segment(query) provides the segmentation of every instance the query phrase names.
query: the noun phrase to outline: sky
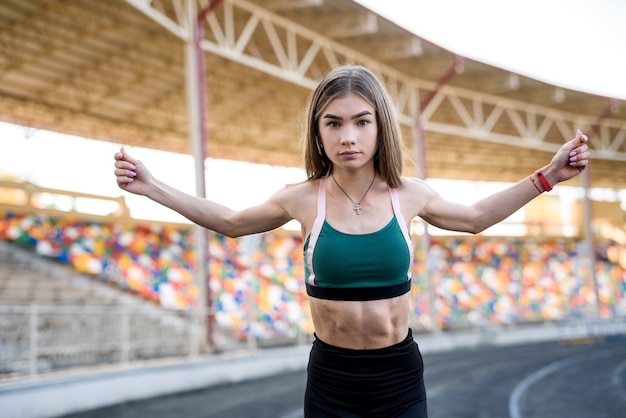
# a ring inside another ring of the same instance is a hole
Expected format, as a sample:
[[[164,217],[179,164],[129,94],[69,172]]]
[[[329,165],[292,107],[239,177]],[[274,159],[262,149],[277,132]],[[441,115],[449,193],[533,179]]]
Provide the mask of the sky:
[[[562,87],[620,99],[626,99],[626,2],[622,0],[526,0],[522,1],[500,0],[355,0],[365,6],[423,38],[460,55]]]
[[[626,100],[626,24],[626,0],[528,0],[521,2],[490,0],[357,0],[362,4],[424,38],[458,54],[560,86]],[[0,123],[0,173],[4,172],[46,187],[112,196],[124,195],[134,218],[182,221],[182,217],[144,198],[124,193],[116,186],[113,174],[113,155],[121,145],[36,130]],[[207,163],[207,197],[236,209],[260,203],[285,184],[306,179],[302,169],[254,165],[210,159]],[[131,147],[127,147],[131,155],[144,161],[155,176],[186,192],[195,194],[193,163],[191,156]],[[454,183],[428,179],[445,198],[470,203],[499,189],[504,185],[489,183]],[[571,192],[569,199],[580,198],[579,192]]]

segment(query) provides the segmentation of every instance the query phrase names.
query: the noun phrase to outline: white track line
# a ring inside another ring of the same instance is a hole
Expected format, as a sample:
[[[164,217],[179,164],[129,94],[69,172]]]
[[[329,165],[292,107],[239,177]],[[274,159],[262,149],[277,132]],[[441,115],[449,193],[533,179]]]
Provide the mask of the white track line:
[[[623,381],[621,377],[622,374],[626,368],[626,359],[616,367],[613,371],[611,380],[615,390],[622,399],[626,400],[626,391],[622,387],[626,382]]]
[[[589,360],[610,356],[612,352],[620,352],[624,349],[613,349],[606,349],[574,356],[556,361],[536,371],[525,378],[514,388],[509,398],[509,412],[510,418],[522,418],[522,414],[520,408],[520,402],[524,396],[526,391],[534,384],[548,375],[566,367]]]
[[[304,416],[304,412],[302,408],[295,410],[288,414],[280,418],[303,418]]]

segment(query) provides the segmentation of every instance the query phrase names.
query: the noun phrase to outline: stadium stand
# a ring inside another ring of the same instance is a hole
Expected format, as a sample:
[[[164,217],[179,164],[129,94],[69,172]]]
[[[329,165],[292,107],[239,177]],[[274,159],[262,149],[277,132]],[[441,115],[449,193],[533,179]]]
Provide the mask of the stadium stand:
[[[33,373],[33,355],[37,374],[80,366],[93,366],[110,363],[185,355],[188,351],[187,324],[182,320],[163,313],[161,307],[89,277],[67,266],[43,258],[30,249],[0,241],[0,286],[1,338],[0,377],[9,378]]]
[[[6,377],[31,374],[34,361],[38,373],[71,367],[175,356],[191,356],[200,349],[194,346],[191,321],[204,321],[194,316],[197,292],[192,279],[194,266],[193,237],[190,225],[150,223],[130,220],[121,216],[95,217],[88,214],[56,212],[33,204],[38,199],[29,199],[25,206],[7,205],[0,212],[0,307],[3,311],[3,345],[5,353],[2,375]],[[423,252],[417,240],[413,301],[412,326],[416,331],[469,329],[495,325],[545,323],[593,316],[594,291],[578,239],[560,237],[534,237],[440,236],[431,238],[429,271],[435,300],[431,302],[425,277]],[[214,233],[210,238],[210,286],[213,302],[213,348],[220,351],[251,347],[293,344],[311,337],[312,326],[301,278],[303,274],[301,239],[296,233],[281,231],[232,240]],[[624,263],[625,246],[611,240],[598,241],[596,269],[600,297],[599,310],[603,318],[623,317],[626,313],[626,271]],[[37,336],[37,359],[33,360],[29,340],[34,328]],[[37,187],[30,185],[31,193],[37,195]],[[25,187],[17,182],[13,189]]]
[[[212,60],[205,73],[211,84],[208,106],[211,122],[211,156],[285,165],[300,164],[295,124],[268,123],[268,112],[283,121],[294,119],[320,70],[336,62],[360,61],[384,73],[398,100],[405,138],[410,138],[419,114],[428,129],[423,146],[428,149],[427,173],[430,177],[493,181],[517,180],[560,145],[560,138],[579,126],[596,132],[596,162],[591,169],[594,187],[621,187],[624,183],[624,106],[612,106],[609,114],[604,113],[607,98],[559,88],[466,58],[443,90],[440,82],[458,56],[414,35],[348,0],[328,2],[248,2],[232,1],[205,25],[204,48]],[[109,395],[113,386],[121,395],[101,402],[117,402],[181,390],[165,372],[160,380],[142,367],[148,359],[193,358],[200,352],[196,330],[205,326],[205,318],[194,316],[198,291],[191,277],[194,266],[193,239],[188,225],[149,223],[130,219],[122,200],[0,182],[0,194],[22,201],[0,204],[0,385],[21,379],[30,384],[49,372],[141,362],[142,385],[136,379],[124,386],[116,380],[96,390],[82,379],[41,397],[28,390],[0,393],[0,411],[33,405],[33,398],[50,414],[48,399],[58,402],[69,392],[77,403],[88,390]],[[178,1],[142,2],[31,2],[8,2],[0,12],[8,23],[1,34],[17,47],[8,49],[0,96],[1,120],[97,139],[188,153],[189,137],[185,89],[180,87],[186,60],[182,38],[188,23]],[[531,237],[435,237],[429,247],[429,272],[424,269],[423,249],[417,239],[412,325],[427,351],[431,336],[469,331],[453,340],[468,345],[486,342],[480,331],[496,327],[524,328],[515,341],[529,341],[536,337],[555,338],[560,322],[575,318],[626,318],[626,245],[623,210],[612,234],[601,233],[595,249],[599,302],[596,313],[588,261],[580,257],[582,239],[547,234],[552,225],[537,225]],[[301,239],[286,232],[236,240],[210,235],[210,288],[214,323],[210,321],[216,352],[282,345],[305,340],[313,330],[302,285]],[[53,204],[41,205],[43,194],[100,200],[117,208],[102,216],[55,209]],[[229,375],[195,365],[178,373],[188,389],[208,384],[207,377]],[[300,47],[297,60],[277,58],[275,52],[293,51]],[[264,361],[239,365],[251,373]],[[150,393],[139,390],[147,382],[157,387]],[[356,16],[349,25],[341,24],[342,15]],[[241,41],[221,42],[223,32]],[[511,334],[489,333],[490,338],[511,338]],[[415,111],[430,102],[425,116]],[[497,136],[499,141],[487,143],[483,138]],[[419,101],[435,94],[438,101]],[[546,222],[544,207],[537,218]],[[277,354],[275,364],[287,362]],[[585,328],[571,335],[587,335]],[[446,331],[427,334],[432,328]]]

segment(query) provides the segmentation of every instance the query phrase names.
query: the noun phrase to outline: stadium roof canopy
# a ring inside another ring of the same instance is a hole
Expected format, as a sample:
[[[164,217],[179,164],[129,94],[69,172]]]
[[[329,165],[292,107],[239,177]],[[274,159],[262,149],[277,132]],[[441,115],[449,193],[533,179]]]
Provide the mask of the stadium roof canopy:
[[[626,103],[553,86],[472,60],[464,59],[415,35],[350,0],[223,0],[201,19],[207,98],[208,156],[281,165],[302,166],[299,125],[307,97],[319,78],[331,67],[340,63],[363,63],[384,76],[399,109],[409,158],[416,161],[416,120],[419,113],[424,129],[428,177],[497,181],[517,181],[547,162],[555,150],[579,128],[591,135],[594,158],[590,177],[593,186],[626,188]],[[0,3],[0,119],[4,121],[107,141],[186,153],[191,152],[186,84],[191,28],[188,9],[207,10],[209,0],[5,0]],[[406,174],[415,175],[414,166],[409,164]]]

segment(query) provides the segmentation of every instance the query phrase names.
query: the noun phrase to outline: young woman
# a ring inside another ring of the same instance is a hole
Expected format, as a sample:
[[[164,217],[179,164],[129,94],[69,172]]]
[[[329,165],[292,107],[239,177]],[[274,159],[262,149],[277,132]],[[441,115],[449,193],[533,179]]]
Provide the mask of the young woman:
[[[238,212],[214,202],[183,193],[154,178],[141,162],[133,158],[122,148],[115,156],[115,173],[119,187],[129,192],[143,195],[178,212],[193,222],[223,235],[234,237],[272,230],[293,219],[300,222],[304,240],[305,279],[316,336],[310,354],[304,411],[306,417],[427,417],[422,357],[409,329],[409,294],[413,251],[409,234],[410,221],[418,216],[434,226],[461,232],[478,233],[506,218],[535,197],[562,181],[572,178],[587,166],[590,157],[586,137],[578,130],[576,137],[563,145],[548,164],[509,188],[468,206],[446,201],[423,181],[402,177],[402,143],[397,118],[385,87],[373,72],[361,66],[342,66],[329,71],[312,94],[308,105],[305,141],[305,167],[309,179],[301,183],[284,187],[262,204]]]

